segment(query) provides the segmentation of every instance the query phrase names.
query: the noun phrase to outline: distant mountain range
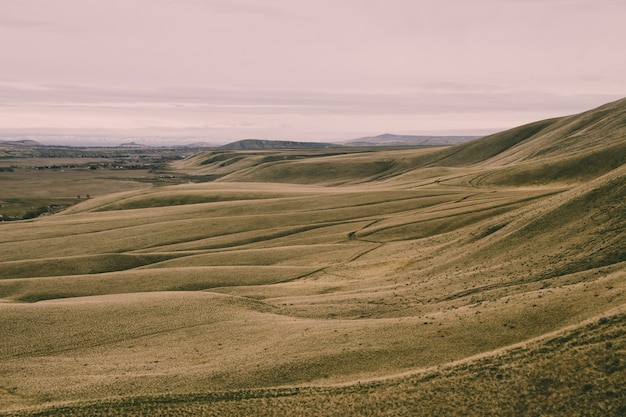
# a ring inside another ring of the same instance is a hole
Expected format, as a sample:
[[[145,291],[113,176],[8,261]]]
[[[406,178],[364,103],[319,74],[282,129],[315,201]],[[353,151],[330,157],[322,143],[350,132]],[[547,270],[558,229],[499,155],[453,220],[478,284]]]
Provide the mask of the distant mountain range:
[[[470,141],[479,138],[479,136],[428,136],[398,135],[386,133],[381,135],[353,139],[339,144],[333,143],[311,142],[286,141],[278,140],[247,139],[234,142],[218,147],[218,149],[227,150],[237,150],[304,149],[335,148],[342,146],[445,146],[454,145]]]
[[[461,143],[470,141],[478,138],[481,136],[427,136],[405,135],[398,135],[386,133],[378,136],[363,137],[351,140],[344,143],[345,145],[356,146],[442,146],[455,145]]]
[[[381,135],[358,138],[338,143],[289,141],[283,140],[247,139],[237,141],[220,146],[207,142],[199,141],[184,145],[174,145],[170,147],[199,148],[210,148],[226,150],[264,150],[295,149],[314,149],[335,148],[343,146],[445,146],[454,145],[470,141],[480,136],[430,136],[398,135],[386,133]],[[47,147],[60,145],[47,145],[31,139],[0,140],[0,145],[7,147]],[[108,144],[103,146],[121,147],[126,148],[150,147],[155,145],[148,145],[132,141],[119,144]],[[86,145],[75,145],[83,148]]]
[[[28,147],[37,146],[45,146],[41,143],[33,140],[11,140],[7,141],[3,140],[0,140],[0,145],[9,146],[24,146]]]

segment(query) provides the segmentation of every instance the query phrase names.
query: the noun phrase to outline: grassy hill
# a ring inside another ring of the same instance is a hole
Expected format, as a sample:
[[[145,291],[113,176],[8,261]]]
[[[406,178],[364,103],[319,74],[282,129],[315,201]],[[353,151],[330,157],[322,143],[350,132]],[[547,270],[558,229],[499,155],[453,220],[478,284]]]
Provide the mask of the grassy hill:
[[[437,176],[440,181],[449,182],[468,181],[497,186],[520,186],[550,184],[572,185],[590,180],[626,163],[626,123],[626,98],[580,114],[536,122],[455,146],[422,149],[392,150],[365,148],[350,148],[311,152],[284,151],[244,152],[206,152],[177,164],[178,169],[222,176],[221,181],[271,182],[334,185],[361,183],[401,176],[420,181]]]
[[[626,163],[626,99],[581,114],[536,123],[452,147],[420,149],[368,149],[209,151],[172,163],[172,168],[186,175],[215,175],[217,181],[145,188],[97,196],[52,216],[0,225],[0,415],[615,415],[626,413],[626,320]]]
[[[287,141],[253,139],[252,139],[246,139],[220,146],[219,149],[226,150],[245,150],[278,149],[320,149],[340,147],[338,145],[329,143],[309,142]]]

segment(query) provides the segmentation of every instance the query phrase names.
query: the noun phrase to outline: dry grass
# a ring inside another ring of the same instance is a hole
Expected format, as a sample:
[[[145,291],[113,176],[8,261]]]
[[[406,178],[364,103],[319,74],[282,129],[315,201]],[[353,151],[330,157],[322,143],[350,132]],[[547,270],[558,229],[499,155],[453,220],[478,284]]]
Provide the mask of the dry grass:
[[[580,116],[541,122],[450,149],[309,152],[277,151],[205,153],[176,163],[187,174],[224,175],[220,181],[109,193],[83,202],[58,215],[0,225],[0,413],[20,415],[474,415],[555,415],[624,414],[624,309],[626,305],[626,235],[624,202],[626,170],[620,151],[625,146],[622,102]],[[571,168],[585,161],[604,162],[577,175]],[[609,154],[596,141],[608,136],[615,146]]]
[[[252,415],[265,416],[292,415],[322,416],[345,415],[364,416],[377,415],[384,416],[399,415],[428,416],[432,415],[469,416],[498,415],[503,416],[536,415],[583,416],[588,415],[621,416],[626,412],[626,397],[622,388],[626,382],[624,368],[626,350],[625,315],[602,317],[596,321],[526,345],[467,362],[423,371],[412,376],[332,387],[305,387],[252,389],[178,395],[174,394],[111,399],[97,402],[86,402],[6,415],[61,416],[167,415],[240,416]]]

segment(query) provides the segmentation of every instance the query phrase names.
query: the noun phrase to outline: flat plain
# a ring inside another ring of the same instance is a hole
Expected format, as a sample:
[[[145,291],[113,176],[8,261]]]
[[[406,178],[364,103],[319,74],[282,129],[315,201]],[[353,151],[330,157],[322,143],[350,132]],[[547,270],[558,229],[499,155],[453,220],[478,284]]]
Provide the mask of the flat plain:
[[[190,180],[171,185],[127,177],[101,169],[47,174],[37,197],[46,199],[92,193],[59,213],[0,225],[0,415],[552,415],[625,415],[626,399],[626,99],[577,115],[542,121],[455,146],[435,148],[359,148],[204,151],[168,164],[170,174]],[[67,184],[89,184],[90,192]],[[196,183],[194,178],[215,179]]]

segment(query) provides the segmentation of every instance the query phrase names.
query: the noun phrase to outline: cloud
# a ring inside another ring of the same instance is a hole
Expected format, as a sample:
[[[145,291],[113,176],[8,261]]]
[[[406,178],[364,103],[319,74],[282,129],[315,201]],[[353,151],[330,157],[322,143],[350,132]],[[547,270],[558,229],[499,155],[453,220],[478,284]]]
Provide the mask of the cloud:
[[[388,2],[358,0],[295,2],[288,0],[70,0],[20,0],[0,11],[0,46],[3,52],[0,90],[1,119],[13,126],[33,127],[50,125],[111,126],[217,126],[241,129],[245,126],[281,128],[287,133],[345,132],[348,125],[380,130],[435,128],[436,121],[442,129],[481,126],[513,126],[519,122],[580,112],[624,95],[626,60],[619,52],[625,28],[620,19],[626,9],[624,1],[549,0],[545,2],[516,0],[434,1],[395,0]]]
[[[361,114],[365,115],[380,114],[417,114],[494,112],[513,111],[577,111],[598,103],[619,99],[619,95],[595,94],[577,94],[567,95],[537,90],[513,89],[497,85],[450,83],[437,82],[428,84],[416,85],[411,91],[378,93],[298,90],[270,90],[264,89],[248,90],[178,87],[147,89],[121,89],[88,87],[67,85],[19,86],[0,83],[1,102],[8,105],[87,108],[143,109],[147,110],[164,109],[175,113],[204,111],[249,114]]]
[[[0,14],[0,30],[19,30],[25,33],[35,30],[40,30],[52,32],[61,32],[74,31],[71,25],[51,20],[46,20],[31,18],[27,18],[11,16]]]
[[[21,28],[27,29],[35,27],[50,27],[55,25],[51,22],[29,19],[17,18],[6,16],[0,15],[0,27]]]
[[[242,14],[257,15],[266,17],[283,18],[285,17],[292,18],[296,16],[286,11],[285,7],[279,7],[275,5],[271,5],[272,2],[258,2],[235,0],[183,0],[165,0],[169,5],[179,6],[184,3],[205,9],[218,14]]]
[[[178,87],[147,89],[120,89],[65,85],[32,86],[0,82],[0,127],[0,133],[91,134],[158,136],[195,136],[220,141],[247,138],[267,138],[291,140],[338,140],[389,132],[405,134],[487,134],[533,121],[580,112],[621,97],[600,95],[562,95],[545,91],[515,90],[488,84],[425,83],[406,92],[373,93],[299,90],[248,90]]]

